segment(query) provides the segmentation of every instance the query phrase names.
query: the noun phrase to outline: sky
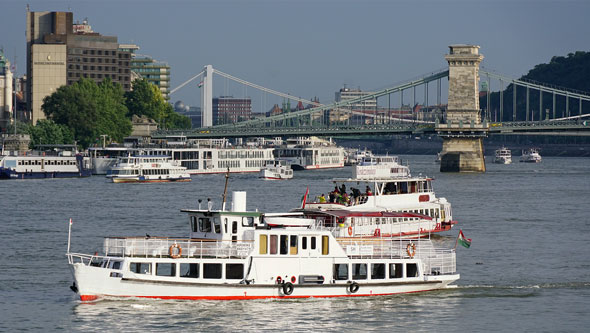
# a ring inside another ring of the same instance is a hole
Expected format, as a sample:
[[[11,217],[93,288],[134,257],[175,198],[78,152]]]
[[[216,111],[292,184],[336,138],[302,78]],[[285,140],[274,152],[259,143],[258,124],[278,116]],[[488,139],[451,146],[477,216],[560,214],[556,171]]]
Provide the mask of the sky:
[[[68,1],[36,0],[27,1],[3,0],[0,4],[0,45],[11,62],[17,57],[18,75],[23,74],[26,47],[25,32],[27,3],[32,11],[73,11],[75,21],[87,18],[94,31],[104,35],[117,36],[120,43],[133,43],[140,46],[138,53],[148,55],[171,66],[171,87],[175,88],[210,64],[221,71],[262,86],[308,99],[318,97],[322,103],[333,102],[335,92],[344,86],[370,91],[390,87],[447,67],[444,57],[450,44],[473,44],[481,46],[480,53],[485,56],[482,67],[517,79],[539,63],[548,63],[553,56],[563,56],[576,51],[590,51],[590,1],[574,0],[503,0],[497,1],[463,0],[398,1],[304,0],[297,1],[265,0],[246,1],[228,0],[204,1],[174,0],[72,0]],[[261,108],[268,108],[281,100],[214,76],[214,95],[251,96]],[[201,97],[195,82],[179,90],[170,97],[172,102],[180,100],[189,105],[199,105]]]

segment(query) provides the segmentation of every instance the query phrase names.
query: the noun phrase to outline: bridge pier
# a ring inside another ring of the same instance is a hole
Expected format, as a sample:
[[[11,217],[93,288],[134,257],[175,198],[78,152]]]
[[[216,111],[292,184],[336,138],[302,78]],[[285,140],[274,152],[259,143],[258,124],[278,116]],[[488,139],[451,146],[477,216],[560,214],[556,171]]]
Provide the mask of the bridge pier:
[[[443,148],[441,154],[441,172],[486,172],[483,148],[483,138],[461,138],[443,138]]]
[[[486,172],[483,148],[483,140],[487,135],[489,128],[487,122],[482,123],[479,105],[479,65],[483,58],[479,53],[479,45],[449,45],[450,52],[445,57],[449,65],[449,89],[448,106],[444,121],[436,126],[437,133],[443,138],[443,148],[441,152],[441,172]]]

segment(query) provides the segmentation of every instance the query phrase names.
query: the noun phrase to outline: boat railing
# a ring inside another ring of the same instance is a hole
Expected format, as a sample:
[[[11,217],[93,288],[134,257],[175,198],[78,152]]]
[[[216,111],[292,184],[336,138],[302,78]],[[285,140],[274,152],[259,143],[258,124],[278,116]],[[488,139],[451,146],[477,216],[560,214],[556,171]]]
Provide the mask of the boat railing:
[[[180,258],[244,258],[248,256],[253,248],[253,241],[244,240],[238,241],[207,240],[187,239],[144,237],[122,237],[120,238],[105,238],[104,243],[104,252],[106,256],[137,257],[149,257],[166,258],[174,256]]]
[[[386,238],[373,238],[369,239],[355,238],[338,238],[338,242],[350,258],[359,259],[382,259],[413,258],[421,260],[423,267],[423,271],[425,275],[430,275],[451,274],[456,272],[456,257],[454,249],[449,249],[435,248],[430,240],[393,240]]]

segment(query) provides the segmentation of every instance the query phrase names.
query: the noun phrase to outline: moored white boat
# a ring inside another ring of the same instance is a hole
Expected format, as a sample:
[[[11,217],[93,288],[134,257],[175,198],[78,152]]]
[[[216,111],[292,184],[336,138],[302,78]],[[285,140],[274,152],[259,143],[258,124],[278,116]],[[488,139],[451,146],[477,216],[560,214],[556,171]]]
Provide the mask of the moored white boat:
[[[172,161],[176,161],[182,166],[187,168],[189,174],[206,174],[225,173],[229,167],[231,173],[259,172],[266,160],[273,158],[273,148],[260,146],[245,145],[233,146],[225,139],[213,140],[190,140],[174,138],[135,147],[94,147],[88,148],[94,174],[104,174],[115,165],[119,157],[124,157],[129,154],[133,155],[168,156]]]
[[[260,178],[272,180],[278,180],[289,179],[293,178],[293,171],[286,161],[278,160],[268,160],[263,167],[260,172]]]
[[[190,175],[187,171],[185,167],[179,166],[178,163],[172,162],[168,156],[147,156],[141,155],[139,156],[133,156],[121,157],[116,165],[112,168],[106,177],[111,179],[115,183],[136,183],[159,182],[186,182],[191,181]]]
[[[75,281],[71,288],[86,302],[104,297],[179,299],[213,299],[218,300],[241,299],[375,296],[420,292],[445,288],[460,277],[456,270],[455,250],[435,248],[431,240],[403,240],[387,238],[338,238],[332,229],[323,225],[321,219],[311,219],[297,213],[274,214],[246,211],[245,192],[234,192],[232,210],[187,209],[190,232],[187,238],[181,239],[162,237],[128,237],[106,238],[104,242],[104,253],[94,255],[70,252],[68,247],[67,256]]]
[[[341,168],[344,166],[345,156],[344,148],[336,146],[331,140],[325,140],[315,137],[300,137],[287,139],[286,143],[275,148],[274,153],[275,159],[283,160],[288,162],[294,170],[324,169],[327,168]]]
[[[534,163],[538,163],[541,162],[542,158],[539,153],[539,150],[536,148],[531,148],[526,150],[522,150],[522,154],[520,160],[520,162]]]
[[[12,155],[0,156],[0,179],[34,179],[57,178],[68,178],[87,177],[91,176],[91,172],[88,160],[83,155],[79,154],[74,150],[63,150],[61,151],[36,151],[30,154],[24,155]]]
[[[505,147],[501,147],[495,151],[495,154],[494,163],[501,164],[509,164],[512,162],[511,155],[511,150],[510,150]]]

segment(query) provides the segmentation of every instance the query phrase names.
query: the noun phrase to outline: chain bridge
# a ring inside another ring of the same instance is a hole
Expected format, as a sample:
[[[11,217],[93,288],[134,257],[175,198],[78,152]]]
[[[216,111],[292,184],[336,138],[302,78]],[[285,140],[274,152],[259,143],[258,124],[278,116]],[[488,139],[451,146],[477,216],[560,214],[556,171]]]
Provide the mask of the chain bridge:
[[[354,136],[404,134],[435,134],[443,137],[444,142],[456,142],[452,146],[462,151],[466,150],[464,142],[475,142],[490,135],[509,135],[590,136],[590,94],[543,83],[515,79],[478,66],[484,57],[478,53],[479,47],[471,45],[451,45],[449,54],[445,56],[449,67],[373,92],[327,104],[301,98],[257,85],[222,72],[209,65],[201,72],[171,91],[171,94],[198,78],[201,93],[202,127],[191,130],[175,131],[159,131],[153,134],[153,138],[164,138],[171,135],[183,135],[189,138],[220,138],[318,136]],[[253,119],[213,125],[212,106],[212,86],[213,74],[238,83],[287,100],[307,104],[306,109],[288,110],[278,114],[263,114]],[[485,171],[485,166],[466,167],[456,155],[450,171]],[[442,103],[442,85],[448,83],[448,103]],[[435,86],[436,102],[429,104],[431,86]],[[494,94],[490,90],[493,81],[499,88]],[[367,101],[374,101],[370,109],[364,105]],[[392,100],[399,103],[399,108],[392,107]],[[480,91],[479,83],[485,86],[486,90]],[[423,97],[417,96],[417,92],[423,93]],[[463,157],[464,161],[474,159]],[[408,96],[412,97],[409,105]]]

